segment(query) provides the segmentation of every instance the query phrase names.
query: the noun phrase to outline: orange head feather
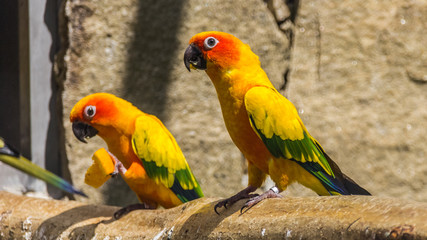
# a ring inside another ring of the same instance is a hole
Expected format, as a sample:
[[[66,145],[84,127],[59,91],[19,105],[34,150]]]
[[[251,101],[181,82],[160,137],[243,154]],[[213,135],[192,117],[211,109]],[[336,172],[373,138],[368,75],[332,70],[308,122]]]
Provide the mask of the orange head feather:
[[[78,139],[85,142],[84,139],[92,137],[97,134],[104,137],[114,132],[125,134],[132,134],[133,128],[132,120],[143,113],[129,102],[125,100],[108,93],[95,93],[85,97],[75,104],[70,114],[70,120],[73,124],[73,129],[74,133]]]
[[[189,42],[190,46],[188,47],[184,56],[184,61],[187,68],[193,67],[205,70],[210,67],[217,67],[221,69],[225,69],[236,68],[245,63],[249,60],[253,61],[255,58],[258,63],[258,57],[251,51],[249,46],[234,36],[228,33],[213,31],[199,33],[193,36]],[[203,61],[206,61],[205,66],[203,65]]]
[[[70,114],[70,121],[72,122],[79,121],[84,122],[90,124],[94,124],[99,123],[103,121],[107,118],[111,119],[117,112],[116,105],[115,107],[114,101],[116,97],[114,95],[106,93],[96,93],[87,96],[83,98],[78,102],[74,106]]]

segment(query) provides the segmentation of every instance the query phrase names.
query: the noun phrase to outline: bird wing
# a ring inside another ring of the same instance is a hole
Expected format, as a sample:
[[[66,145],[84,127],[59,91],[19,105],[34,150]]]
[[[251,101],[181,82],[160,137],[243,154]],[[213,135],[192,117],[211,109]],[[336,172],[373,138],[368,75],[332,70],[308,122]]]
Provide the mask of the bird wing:
[[[274,157],[288,159],[295,161],[306,170],[312,174],[321,181],[330,194],[349,194],[341,182],[335,175],[341,173],[339,169],[335,169],[336,164],[330,164],[329,159],[320,145],[315,139],[311,137],[298,115],[297,111],[293,104],[273,88],[262,86],[258,86],[250,89],[245,96],[245,104],[248,114],[251,126],[264,143]],[[331,165],[333,165],[335,171],[332,170]]]
[[[182,202],[193,200],[203,196],[200,186],[192,173],[188,164],[182,152],[174,138],[159,119],[151,115],[144,115],[137,118],[135,122],[135,131],[132,137],[132,144],[134,152],[139,157],[148,176],[158,184],[162,184],[173,191]]]
[[[25,173],[42,180],[60,189],[69,193],[76,194],[87,197],[84,193],[76,188],[70,183],[60,177],[49,171],[33,163],[29,160],[21,155],[20,153],[10,146],[0,137],[0,161],[5,163]]]

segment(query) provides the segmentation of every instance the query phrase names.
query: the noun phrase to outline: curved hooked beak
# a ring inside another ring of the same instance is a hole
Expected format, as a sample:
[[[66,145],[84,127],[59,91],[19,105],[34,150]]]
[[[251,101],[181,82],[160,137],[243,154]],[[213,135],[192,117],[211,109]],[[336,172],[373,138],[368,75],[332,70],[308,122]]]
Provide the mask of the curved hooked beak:
[[[72,123],[72,129],[74,134],[77,139],[84,143],[87,143],[86,140],[98,134],[98,130],[88,124],[81,122],[79,122],[77,121]]]
[[[206,61],[203,57],[203,55],[201,51],[196,45],[192,43],[187,48],[184,54],[184,63],[189,72],[191,68],[193,68],[202,70],[206,70]]]

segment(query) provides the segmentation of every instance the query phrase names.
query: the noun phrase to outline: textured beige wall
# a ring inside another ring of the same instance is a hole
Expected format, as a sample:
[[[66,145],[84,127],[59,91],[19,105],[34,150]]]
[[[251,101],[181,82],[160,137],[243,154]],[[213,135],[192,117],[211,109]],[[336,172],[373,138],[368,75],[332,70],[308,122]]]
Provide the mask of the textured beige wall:
[[[396,197],[421,201],[427,201],[427,149],[425,145],[427,141],[427,37],[427,1],[336,1],[301,1],[300,11],[297,19],[295,45],[292,53],[290,82],[287,94],[301,112],[301,116],[311,134],[316,137],[330,155],[347,174],[375,195]]]
[[[64,11],[69,23],[66,34],[70,44],[65,56],[66,70],[63,99],[66,152],[73,183],[88,193],[91,202],[125,205],[138,200],[120,179],[113,179],[99,189],[93,189],[83,184],[84,174],[96,149],[105,145],[100,138],[92,138],[86,146],[74,138],[67,118],[72,107],[82,97],[94,92],[110,92],[128,100],[145,112],[156,115],[161,119],[176,138],[206,195],[224,197],[233,194],[246,185],[245,164],[240,153],[231,141],[225,128],[214,88],[203,71],[188,73],[183,64],[183,53],[191,36],[201,31],[216,30],[230,32],[249,44],[260,59],[265,70],[277,88],[284,86],[284,74],[289,69],[286,86],[282,93],[295,103],[308,129],[346,173],[376,195],[427,201],[427,151],[425,147],[427,122],[427,79],[426,18],[427,4],[423,1],[300,1],[295,27],[291,21],[285,21],[279,28],[267,5],[262,0],[148,1],[125,0],[121,1],[103,0],[96,1],[68,0]],[[280,21],[290,14],[280,1],[271,1],[270,7]],[[315,194],[299,186],[291,186],[285,195],[302,196]],[[288,35],[293,35],[293,48],[289,43]]]

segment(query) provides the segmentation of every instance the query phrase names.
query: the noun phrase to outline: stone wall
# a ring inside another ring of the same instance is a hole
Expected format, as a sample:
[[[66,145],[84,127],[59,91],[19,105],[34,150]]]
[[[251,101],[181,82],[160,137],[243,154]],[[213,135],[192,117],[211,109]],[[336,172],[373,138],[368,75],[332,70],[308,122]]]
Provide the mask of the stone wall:
[[[64,64],[58,64],[64,84],[63,105],[66,156],[73,183],[90,195],[89,202],[122,205],[138,201],[134,195],[119,178],[110,180],[101,189],[93,189],[83,184],[84,173],[91,163],[91,156],[98,148],[106,146],[100,138],[92,138],[86,146],[74,138],[68,118],[71,108],[81,98],[94,92],[110,92],[128,100],[145,112],[158,116],[173,134],[182,149],[206,196],[226,197],[246,186],[245,160],[231,141],[225,128],[214,88],[204,72],[188,73],[183,64],[183,53],[191,36],[201,31],[214,30],[229,32],[246,42],[260,58],[263,67],[276,87],[295,104],[309,131],[347,174],[375,195],[388,196],[427,201],[427,159],[425,128],[427,128],[427,79],[426,18],[427,4],[422,0],[392,1],[338,1],[307,1],[215,0],[159,1],[67,0],[64,9],[64,39],[69,40],[65,47]],[[283,194],[294,196],[315,195],[311,191],[294,184]]]
[[[346,173],[377,196],[390,196],[427,202],[427,148],[425,147],[427,122],[427,40],[425,36],[427,32],[427,1],[338,1],[301,1],[295,28],[295,43],[292,53],[290,81],[286,94],[294,102],[311,134],[316,137],[330,155]]]

